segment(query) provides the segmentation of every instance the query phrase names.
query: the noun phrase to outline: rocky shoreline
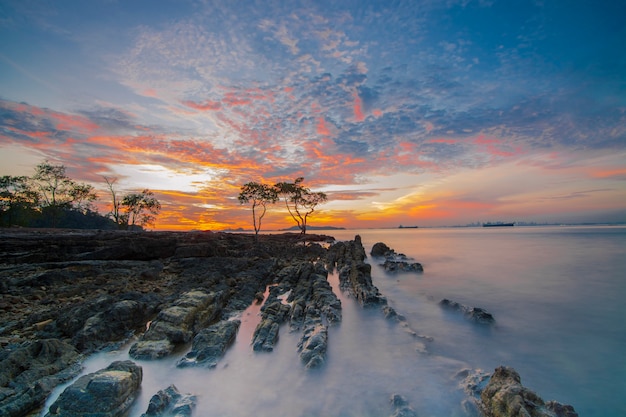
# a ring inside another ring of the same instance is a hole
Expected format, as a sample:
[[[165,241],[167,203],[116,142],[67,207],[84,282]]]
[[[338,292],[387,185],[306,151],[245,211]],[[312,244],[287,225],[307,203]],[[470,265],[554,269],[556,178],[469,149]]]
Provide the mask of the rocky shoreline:
[[[141,369],[131,359],[158,360],[186,348],[190,349],[176,366],[214,368],[237,336],[239,324],[236,316],[254,303],[261,303],[261,319],[250,342],[254,351],[272,352],[282,330],[300,334],[296,348],[305,369],[317,368],[325,365],[329,327],[342,322],[342,305],[327,280],[329,272],[337,271],[341,290],[352,297],[364,308],[378,308],[384,316],[399,323],[414,336],[419,337],[372,283],[371,268],[359,236],[352,241],[338,242],[326,235],[307,235],[305,241],[300,234],[260,235],[257,243],[253,235],[211,232],[138,232],[3,229],[0,236],[0,416],[38,415],[51,390],[79,374],[82,362],[88,355],[133,341],[129,354],[131,360],[116,363],[96,373],[82,376],[66,389],[48,412],[49,416],[77,416],[97,412],[99,416],[119,416],[126,412],[141,384]],[[523,391],[521,399],[510,393],[520,393],[519,375],[506,374],[498,368],[487,384],[467,392],[476,404],[467,414],[491,416],[526,415],[552,417],[576,415],[572,408],[555,402],[545,403]],[[194,393],[180,395],[174,385],[155,394],[145,415],[181,415],[193,415]],[[391,416],[416,415],[410,405],[397,395],[392,397]],[[412,271],[423,272],[420,264],[409,264]]]

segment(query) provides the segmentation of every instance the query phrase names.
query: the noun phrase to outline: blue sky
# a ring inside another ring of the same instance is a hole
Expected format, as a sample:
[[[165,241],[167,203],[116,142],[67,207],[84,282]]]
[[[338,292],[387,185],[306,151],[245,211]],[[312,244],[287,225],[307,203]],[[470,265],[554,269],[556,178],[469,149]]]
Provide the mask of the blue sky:
[[[249,181],[272,183],[304,176],[306,186],[329,193],[330,200],[312,222],[357,227],[394,226],[398,224],[444,225],[483,221],[626,221],[626,3],[619,1],[307,1],[91,1],[4,1],[0,7],[0,175],[29,174],[42,159],[66,165],[71,176],[104,190],[102,176],[115,177],[123,190],[152,188],[165,207],[156,227],[175,229],[245,227],[250,214],[235,200],[240,186]],[[268,225],[282,226],[286,214],[278,209],[269,215]],[[106,211],[106,194],[102,193],[102,211]]]

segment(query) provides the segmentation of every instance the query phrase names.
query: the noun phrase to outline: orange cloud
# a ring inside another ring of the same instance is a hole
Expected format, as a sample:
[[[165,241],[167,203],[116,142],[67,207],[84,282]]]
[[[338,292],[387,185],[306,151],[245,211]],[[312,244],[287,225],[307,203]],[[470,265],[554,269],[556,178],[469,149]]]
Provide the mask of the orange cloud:
[[[221,103],[213,101],[208,100],[202,103],[198,103],[191,101],[185,101],[181,102],[182,104],[186,106],[197,110],[206,111],[212,111],[219,110],[221,107]]]

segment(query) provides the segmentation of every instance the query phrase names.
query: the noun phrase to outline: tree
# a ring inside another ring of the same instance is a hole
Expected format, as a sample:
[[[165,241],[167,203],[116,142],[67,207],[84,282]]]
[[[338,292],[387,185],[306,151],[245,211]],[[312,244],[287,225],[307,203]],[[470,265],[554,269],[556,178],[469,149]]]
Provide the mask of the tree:
[[[148,189],[144,189],[141,193],[131,193],[124,196],[121,202],[121,206],[126,212],[120,215],[120,224],[122,224],[125,229],[134,228],[138,225],[142,227],[148,225],[153,224],[161,208],[161,205],[157,199],[153,197],[154,193]]]
[[[266,184],[262,184],[254,182],[250,182],[245,184],[241,187],[241,191],[238,197],[241,204],[252,202],[252,209],[253,225],[255,233],[255,239],[258,239],[258,233],[261,228],[262,220],[266,213],[268,203],[275,203],[279,198],[276,189]],[[260,208],[260,213],[257,213],[257,208]]]
[[[65,166],[61,165],[52,165],[47,160],[37,165],[32,181],[39,192],[41,211],[50,216],[52,227],[56,227],[57,220],[61,212],[66,209],[74,209],[84,214],[92,209],[91,202],[95,201],[97,196],[92,186],[84,183],[77,183],[67,176]]]
[[[36,212],[36,208],[38,203],[38,193],[33,190],[28,177],[24,176],[2,176],[0,179],[0,225],[4,226],[17,225],[26,226]]]
[[[106,176],[102,178],[104,178],[110,191],[112,198],[112,209],[110,215],[118,226],[121,225],[121,217],[122,215],[120,211],[121,202],[117,197],[117,193],[114,188],[114,185],[117,180],[117,177],[110,180]]]
[[[309,216],[314,212],[317,205],[327,201],[327,197],[325,193],[321,192],[311,192],[310,189],[301,185],[304,180],[301,176],[293,181],[293,183],[281,182],[274,185],[278,195],[284,198],[285,204],[289,213],[296,223],[302,234],[306,234],[307,221]]]

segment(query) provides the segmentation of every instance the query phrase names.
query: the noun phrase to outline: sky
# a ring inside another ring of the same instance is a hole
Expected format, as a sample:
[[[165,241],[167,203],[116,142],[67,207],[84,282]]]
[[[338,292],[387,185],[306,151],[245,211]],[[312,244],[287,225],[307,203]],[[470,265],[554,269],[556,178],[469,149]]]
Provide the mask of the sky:
[[[92,184],[99,192],[99,211],[104,214],[111,210],[104,177],[115,180],[118,194],[150,188],[163,206],[153,229],[172,230],[251,228],[251,209],[237,200],[241,185],[251,181],[272,184],[304,176],[303,186],[329,195],[308,221],[310,225],[355,228],[461,225],[476,222],[626,222],[626,3],[622,0],[474,0],[351,1],[91,0],[1,0],[0,5],[0,175],[32,175],[37,164],[45,160],[65,166],[71,179]],[[277,229],[295,225],[281,205],[270,206],[262,229]]]

